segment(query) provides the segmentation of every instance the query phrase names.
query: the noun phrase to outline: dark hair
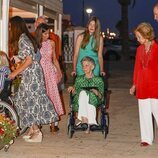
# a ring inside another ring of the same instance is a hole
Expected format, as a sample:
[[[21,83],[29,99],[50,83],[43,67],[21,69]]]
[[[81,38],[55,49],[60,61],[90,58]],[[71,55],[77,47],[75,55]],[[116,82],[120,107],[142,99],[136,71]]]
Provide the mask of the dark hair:
[[[33,37],[29,32],[26,25],[25,21],[19,16],[15,16],[11,18],[9,22],[10,22],[10,26],[9,39],[9,43],[11,47],[12,49],[13,47],[13,53],[15,54],[17,53],[19,48],[18,47],[18,42],[21,35],[21,34],[25,33],[28,38],[29,38],[33,45],[35,53],[36,53],[37,49],[37,45]]]
[[[49,26],[47,24],[43,23],[41,23],[41,25],[40,23],[36,29],[35,34],[35,38],[39,49],[40,47],[41,49],[42,39],[42,33],[47,32],[45,31],[49,30]]]

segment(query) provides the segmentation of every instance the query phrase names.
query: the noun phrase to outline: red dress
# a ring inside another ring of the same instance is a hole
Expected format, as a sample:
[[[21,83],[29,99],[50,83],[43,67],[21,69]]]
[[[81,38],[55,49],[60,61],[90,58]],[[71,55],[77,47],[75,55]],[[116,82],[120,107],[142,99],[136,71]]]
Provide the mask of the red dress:
[[[49,40],[42,42],[42,46],[40,50],[41,56],[41,58],[40,63],[43,69],[45,81],[47,93],[49,97],[53,103],[56,111],[59,116],[64,114],[64,110],[62,104],[60,96],[58,89],[58,85],[57,70],[55,66],[52,61],[52,48],[51,41]]]
[[[150,51],[147,53],[145,53],[144,45],[140,45],[137,49],[136,59],[135,63],[134,72],[134,84],[136,87],[136,97],[139,99],[156,98],[157,100],[158,96],[158,44],[154,41],[152,44]]]

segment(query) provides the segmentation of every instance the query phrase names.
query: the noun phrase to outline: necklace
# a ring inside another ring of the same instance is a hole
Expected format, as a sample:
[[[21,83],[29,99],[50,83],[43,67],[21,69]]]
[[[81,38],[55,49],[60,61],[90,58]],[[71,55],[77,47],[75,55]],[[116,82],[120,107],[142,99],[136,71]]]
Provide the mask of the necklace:
[[[150,59],[150,55],[151,57],[150,53],[151,55],[152,44],[151,42],[148,50],[148,51],[145,50],[145,46],[142,47],[143,51],[142,49],[142,65],[143,69],[148,68],[149,63]]]

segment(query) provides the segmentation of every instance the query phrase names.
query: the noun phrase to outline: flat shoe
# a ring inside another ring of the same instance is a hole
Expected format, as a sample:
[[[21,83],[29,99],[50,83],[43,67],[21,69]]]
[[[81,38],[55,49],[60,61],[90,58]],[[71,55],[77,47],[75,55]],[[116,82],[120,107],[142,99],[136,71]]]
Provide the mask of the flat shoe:
[[[81,123],[81,127],[83,130],[87,130],[88,126],[88,124],[86,123]]]
[[[141,142],[140,146],[143,147],[149,146],[150,145],[146,142]]]

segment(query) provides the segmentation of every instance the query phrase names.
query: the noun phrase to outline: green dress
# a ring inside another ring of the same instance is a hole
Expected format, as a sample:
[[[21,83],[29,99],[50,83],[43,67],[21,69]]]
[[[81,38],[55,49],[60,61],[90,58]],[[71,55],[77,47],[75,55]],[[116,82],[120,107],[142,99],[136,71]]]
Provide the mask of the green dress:
[[[102,102],[104,97],[103,98],[104,94],[104,83],[101,77],[97,76],[93,76],[95,77],[89,79],[84,76],[86,75],[80,75],[82,76],[78,76],[75,81],[75,93],[73,97],[73,110],[77,112],[78,110],[79,104],[78,106],[79,95],[82,90],[84,90],[88,93],[86,94],[89,94],[89,104],[91,104],[95,106],[95,107],[99,106]],[[86,87],[94,87],[100,92],[101,96],[102,99],[101,99],[92,92],[88,90],[85,90],[85,88]]]
[[[94,59],[96,65],[94,71],[93,70],[94,75],[99,76],[100,72],[100,69],[98,57],[98,52],[97,52],[93,50],[93,45],[94,47],[95,42],[93,42],[93,36],[91,36],[89,42],[85,48],[86,49],[82,49],[80,46],[79,55],[78,53],[78,58],[76,67],[77,75],[83,75],[84,73],[82,67],[81,61],[85,56],[89,56],[89,57],[93,58],[93,61]]]

